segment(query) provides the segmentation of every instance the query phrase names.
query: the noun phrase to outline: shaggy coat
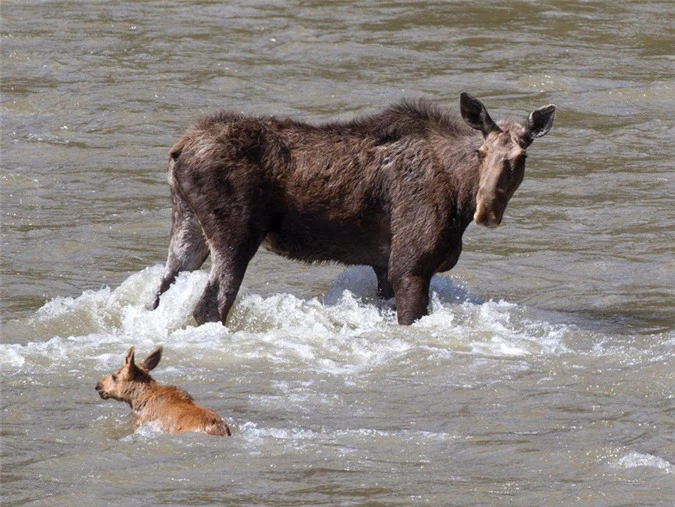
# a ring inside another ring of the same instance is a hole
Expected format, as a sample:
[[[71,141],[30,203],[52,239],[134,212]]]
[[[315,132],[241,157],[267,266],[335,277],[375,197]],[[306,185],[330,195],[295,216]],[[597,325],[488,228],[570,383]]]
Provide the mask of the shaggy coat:
[[[463,233],[472,220],[491,228],[500,224],[506,205],[524,176],[525,150],[534,138],[544,136],[552,126],[555,108],[552,104],[532,112],[524,125],[506,120],[496,125],[481,102],[467,94],[460,95],[461,118],[428,101],[406,101],[371,116],[348,121],[314,125],[295,120],[272,117],[251,117],[223,111],[197,121],[171,149],[168,169],[173,208],[173,225],[166,268],[154,305],[173,282],[179,271],[198,269],[210,253],[213,265],[207,286],[194,312],[197,322],[226,321],[248,264],[260,245],[289,258],[307,262],[334,262],[371,265],[378,279],[378,293],[385,298],[395,296],[399,323],[409,324],[427,313],[429,283],[433,274],[453,268],[461,254]]]

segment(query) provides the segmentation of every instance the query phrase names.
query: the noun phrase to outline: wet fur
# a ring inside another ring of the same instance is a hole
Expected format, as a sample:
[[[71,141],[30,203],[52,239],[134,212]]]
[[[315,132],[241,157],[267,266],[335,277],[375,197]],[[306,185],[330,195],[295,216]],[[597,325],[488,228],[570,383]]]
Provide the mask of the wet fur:
[[[154,307],[180,271],[198,269],[210,253],[213,259],[208,284],[195,310],[196,322],[226,321],[248,264],[260,245],[289,258],[307,262],[331,262],[372,265],[378,280],[378,293],[385,298],[395,296],[399,323],[407,325],[427,313],[429,282],[434,273],[451,269],[460,257],[463,233],[472,220],[491,227],[499,224],[507,202],[521,181],[500,190],[500,179],[485,177],[508,155],[524,168],[524,148],[550,129],[554,109],[543,108],[523,126],[513,122],[493,123],[481,102],[466,94],[461,95],[461,117],[446,111],[428,100],[404,101],[379,113],[350,121],[314,125],[295,120],[272,117],[252,117],[223,111],[202,119],[187,131],[170,150],[168,173],[173,205],[173,226],[167,262]]]
[[[139,366],[134,363],[134,350],[132,346],[127,352],[124,365],[111,375],[101,378],[95,386],[102,399],[115,399],[129,404],[136,418],[136,427],[146,423],[156,424],[162,432],[174,434],[189,431],[203,432],[211,435],[230,436],[230,429],[215,412],[195,404],[191,396],[176,386],[162,386],[148,374],[160,361],[162,348],[155,349]]]

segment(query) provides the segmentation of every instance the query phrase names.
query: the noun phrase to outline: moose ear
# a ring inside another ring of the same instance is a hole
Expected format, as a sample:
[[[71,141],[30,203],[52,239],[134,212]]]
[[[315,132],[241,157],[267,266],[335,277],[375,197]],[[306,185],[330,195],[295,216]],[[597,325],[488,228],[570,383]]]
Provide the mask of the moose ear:
[[[491,118],[482,102],[465,92],[460,95],[460,109],[462,117],[469,126],[482,132],[485,138],[489,133],[501,130]]]
[[[551,130],[555,117],[556,105],[550,104],[532,112],[528,118],[526,128],[526,135],[531,139],[539,138],[547,134]]]
[[[126,353],[125,358],[125,366],[135,365],[134,360],[135,362],[135,347],[131,346]]]
[[[139,367],[147,371],[153,370],[159,363],[161,359],[162,355],[162,350],[163,350],[162,346],[159,346],[148,355],[139,365]]]

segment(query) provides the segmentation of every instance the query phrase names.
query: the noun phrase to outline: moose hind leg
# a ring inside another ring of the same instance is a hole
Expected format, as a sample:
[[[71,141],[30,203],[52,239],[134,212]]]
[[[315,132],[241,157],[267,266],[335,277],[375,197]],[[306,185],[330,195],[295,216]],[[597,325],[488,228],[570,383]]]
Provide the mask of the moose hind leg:
[[[208,322],[219,322],[225,324],[230,310],[234,303],[245,274],[249,262],[257,250],[261,240],[251,239],[237,241],[230,238],[210,238],[212,263],[208,283],[195,309],[193,314],[198,325]]]
[[[152,306],[153,310],[158,307],[161,295],[173,284],[177,275],[182,271],[191,271],[199,269],[209,255],[209,249],[198,219],[187,205],[177,194],[173,196],[173,219],[171,236],[167,259],[162,280]]]

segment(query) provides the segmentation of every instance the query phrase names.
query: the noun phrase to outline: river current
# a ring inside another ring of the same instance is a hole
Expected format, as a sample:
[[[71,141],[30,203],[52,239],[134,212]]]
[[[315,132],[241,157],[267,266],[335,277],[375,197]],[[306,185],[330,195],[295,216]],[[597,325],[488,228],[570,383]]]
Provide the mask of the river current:
[[[448,2],[367,1],[87,2],[8,0],[2,3],[0,206],[2,219],[0,250],[1,485],[2,505],[642,505],[671,506],[675,497],[675,217],[673,35],[675,12],[671,2],[522,1]],[[530,147],[525,179],[496,231],[471,225],[464,236],[465,249],[455,269],[432,280],[431,314],[408,328],[397,325],[392,302],[377,301],[374,275],[368,268],[295,263],[261,250],[252,261],[228,324],[196,325],[190,314],[206,282],[206,270],[182,274],[154,313],[147,309],[161,278],[171,217],[165,168],[168,148],[197,116],[223,108],[254,114],[276,114],[317,122],[371,113],[405,97],[426,97],[456,111],[462,90],[481,98],[494,118],[524,118],[535,109],[552,102],[559,108],[552,131]],[[160,434],[150,427],[135,429],[128,405],[97,397],[95,381],[120,366],[129,345],[142,357],[162,343],[165,355],[153,375],[159,382],[181,386],[201,404],[218,412],[233,429],[233,438]]]

